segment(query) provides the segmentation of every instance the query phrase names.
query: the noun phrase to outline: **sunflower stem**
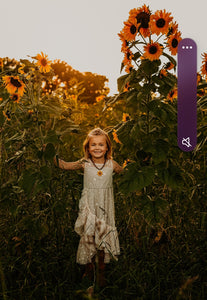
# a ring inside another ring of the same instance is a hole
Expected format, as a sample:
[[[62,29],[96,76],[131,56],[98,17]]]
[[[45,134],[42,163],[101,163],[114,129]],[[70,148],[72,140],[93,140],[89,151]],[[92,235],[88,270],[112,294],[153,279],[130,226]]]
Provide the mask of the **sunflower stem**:
[[[137,67],[139,67],[139,64],[135,61],[134,61]]]
[[[149,129],[150,125],[149,122],[150,112],[148,106],[149,103],[151,99],[151,94],[148,94],[147,97],[147,135],[149,135]],[[149,77],[148,84],[152,83],[151,82],[151,77]]]
[[[139,31],[139,33],[143,40],[146,45],[147,45],[147,43],[145,39],[141,33]]]
[[[149,37],[149,42],[151,45],[151,34]]]
[[[138,49],[136,45],[134,45],[134,46],[141,55],[143,55],[143,52],[142,51]]]
[[[165,34],[161,34],[157,39],[155,42],[155,43],[159,41],[158,40]]]
[[[41,81],[40,79],[37,89],[37,102],[36,106],[37,110],[37,125],[40,137],[41,146],[43,146],[44,142],[43,137],[41,126],[39,123],[39,114],[40,98],[40,93],[41,85]]]

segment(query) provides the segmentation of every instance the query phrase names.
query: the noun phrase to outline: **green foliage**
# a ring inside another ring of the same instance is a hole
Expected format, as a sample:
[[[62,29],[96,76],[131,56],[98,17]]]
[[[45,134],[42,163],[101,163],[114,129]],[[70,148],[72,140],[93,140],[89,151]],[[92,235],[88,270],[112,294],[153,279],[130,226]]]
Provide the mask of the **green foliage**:
[[[161,64],[161,61],[159,60],[149,61],[151,60],[145,59],[143,61],[142,59],[138,72],[140,73],[144,73],[146,77],[147,76],[150,76],[158,72],[160,64]]]
[[[127,169],[123,175],[119,185],[120,191],[126,194],[130,192],[138,191],[151,184],[155,175],[155,173],[153,167],[148,166],[144,166],[140,168],[139,166],[133,163],[127,165]]]
[[[48,143],[46,146],[44,153],[44,158],[47,160],[52,160],[54,157],[56,153],[54,145],[52,143]],[[51,139],[47,137],[46,141],[47,139],[47,141]]]

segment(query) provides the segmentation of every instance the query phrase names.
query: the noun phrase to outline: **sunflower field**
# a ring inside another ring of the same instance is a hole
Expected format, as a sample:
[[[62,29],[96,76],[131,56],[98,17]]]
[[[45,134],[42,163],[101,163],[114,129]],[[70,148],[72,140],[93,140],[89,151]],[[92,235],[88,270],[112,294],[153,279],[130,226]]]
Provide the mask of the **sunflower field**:
[[[108,96],[109,90],[106,76],[89,73],[80,73],[64,62],[49,60],[47,55],[42,52],[33,57],[19,61],[5,57],[0,59],[0,179],[1,183],[0,196],[0,298],[4,300],[33,299],[161,299],[165,300],[198,299],[206,299],[207,291],[207,183],[206,179],[207,125],[207,53],[202,53],[203,59],[201,68],[197,75],[197,147],[191,152],[182,152],[177,145],[177,96],[176,57],[178,44],[182,39],[178,26],[171,14],[164,9],[152,12],[147,5],[130,10],[128,18],[119,34],[123,56],[121,67],[122,75],[117,79],[118,93],[113,96]],[[125,168],[122,174],[114,176],[114,187],[116,219],[120,242],[121,252],[118,262],[112,261],[106,268],[106,286],[92,294],[87,288],[90,284],[81,280],[83,268],[76,264],[76,253],[80,237],[74,232],[74,225],[78,212],[78,203],[82,192],[83,176],[82,171],[64,171],[54,166],[53,159],[56,153],[66,161],[74,161],[83,157],[82,144],[88,132],[95,127],[100,127],[107,131],[113,142],[113,159]]]

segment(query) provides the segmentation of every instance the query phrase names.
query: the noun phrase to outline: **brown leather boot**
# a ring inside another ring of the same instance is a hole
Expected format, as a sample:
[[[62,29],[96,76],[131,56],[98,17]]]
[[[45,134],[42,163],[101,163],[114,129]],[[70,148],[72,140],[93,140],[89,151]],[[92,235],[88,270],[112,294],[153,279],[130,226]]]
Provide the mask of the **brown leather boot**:
[[[103,250],[98,250],[98,285],[99,287],[103,287],[107,285],[106,284],[105,271],[104,273],[105,268],[104,257],[105,255]]]
[[[89,263],[85,265],[85,272],[82,277],[82,279],[86,277],[90,280],[93,281],[94,279],[94,265],[93,263]]]

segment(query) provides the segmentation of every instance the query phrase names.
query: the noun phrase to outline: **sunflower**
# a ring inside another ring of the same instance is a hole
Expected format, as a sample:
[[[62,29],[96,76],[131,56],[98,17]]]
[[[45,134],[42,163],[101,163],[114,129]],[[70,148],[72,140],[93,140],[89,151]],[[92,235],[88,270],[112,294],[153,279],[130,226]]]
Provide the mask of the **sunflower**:
[[[96,102],[98,102],[102,101],[105,97],[105,95],[101,95],[96,97]]]
[[[124,53],[124,57],[123,62],[124,66],[125,66],[131,63],[132,57],[133,59],[133,54],[131,50],[129,49]]]
[[[128,49],[129,43],[125,38],[123,32],[122,34],[122,30],[118,35],[122,43],[121,50],[121,52],[126,52]]]
[[[205,90],[203,89],[201,89],[197,91],[197,96],[200,97],[204,96],[205,94]]]
[[[130,118],[128,113],[123,113],[122,121],[125,122],[127,122]]]
[[[152,42],[144,46],[144,51],[145,51],[142,58],[148,59],[152,61],[154,60],[158,60],[161,54],[162,54],[163,46],[156,42],[154,44],[153,40]]]
[[[19,76],[4,76],[3,79],[4,83],[6,86],[7,91],[11,94],[18,93],[21,97],[24,93],[25,89],[25,84],[19,78]]]
[[[122,166],[124,168],[132,161],[130,159],[126,159],[128,160],[125,160]]]
[[[4,59],[0,58],[0,67],[3,68],[4,64],[3,60]]]
[[[21,74],[24,74],[25,73],[24,70],[25,65],[23,64],[18,68],[18,72]]]
[[[19,94],[17,93],[15,93],[10,96],[10,97],[13,102],[18,103],[19,103],[20,98],[21,98]]]
[[[132,71],[133,67],[134,66],[130,63],[126,65],[125,70],[128,74],[129,73]]]
[[[162,78],[167,76],[167,72],[166,69],[161,69],[159,73],[159,77]]]
[[[128,21],[124,22],[125,25],[122,31],[123,33],[123,37],[124,37],[126,41],[134,41],[138,31],[138,24],[134,21]]]
[[[172,55],[176,55],[177,54],[177,50],[179,42],[182,40],[181,35],[182,34],[178,31],[174,33],[175,34],[170,35],[168,39],[167,40],[167,46],[170,50]]]
[[[11,114],[9,110],[5,111],[7,112],[3,111],[3,114],[9,122],[11,119]]]
[[[158,35],[161,33],[163,34],[167,34],[168,32],[169,23],[172,21],[173,17],[169,16],[171,15],[171,13],[167,13],[164,8],[164,10],[159,10],[154,13],[156,14],[151,15],[150,18],[149,26],[152,34],[153,33],[154,33]]]
[[[124,87],[123,92],[125,92],[129,91],[130,87],[130,86],[129,82],[127,82]]]
[[[169,35],[176,33],[178,30],[178,24],[175,22],[171,22],[169,26],[167,36],[171,36]]]
[[[177,89],[175,88],[169,92],[167,96],[168,97],[166,98],[172,102],[174,98],[175,100],[177,97]]]
[[[41,67],[40,68],[40,72],[46,73],[50,71],[51,69],[50,63],[52,62],[47,59],[48,55],[44,54],[43,53],[42,51],[41,54],[37,54],[36,57],[37,61],[38,59],[37,64],[37,66]]]
[[[120,140],[119,141],[117,133],[115,129],[114,128],[112,133],[113,137],[113,138],[116,143],[118,143],[122,144]]]
[[[72,94],[71,96],[70,94],[71,99],[75,101],[76,99],[77,101],[77,95]]]
[[[206,79],[207,75],[207,53],[203,53],[202,56],[203,58],[201,68],[201,73]]]
[[[29,68],[30,67],[23,65],[25,64],[21,64],[19,68],[18,67],[18,72],[21,74],[27,74],[30,70],[32,71],[36,70],[35,69],[31,67]],[[27,79],[31,77],[30,75],[27,75],[26,79],[27,77]]]
[[[197,85],[202,81],[202,77],[198,72],[197,75]]]
[[[35,112],[34,111],[33,109],[29,110],[28,109],[28,114],[31,115]]]
[[[174,68],[174,64],[171,62],[167,62],[164,66],[165,71],[166,70],[170,70]]]
[[[138,30],[144,37],[148,37],[150,35],[149,24],[151,12],[150,13],[149,6],[148,8],[145,4],[140,8],[135,8],[131,10],[130,9],[129,16],[129,21],[135,22],[139,25]]]

